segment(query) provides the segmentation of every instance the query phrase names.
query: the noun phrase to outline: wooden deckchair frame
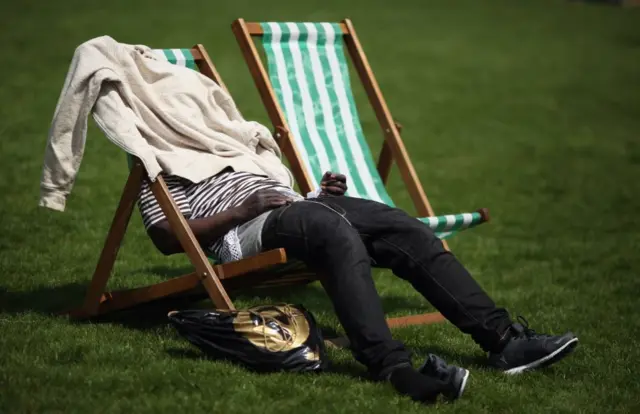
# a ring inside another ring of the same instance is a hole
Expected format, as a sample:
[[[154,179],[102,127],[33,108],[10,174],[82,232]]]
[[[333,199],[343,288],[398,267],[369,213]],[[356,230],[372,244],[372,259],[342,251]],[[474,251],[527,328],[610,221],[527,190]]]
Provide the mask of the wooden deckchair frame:
[[[233,310],[234,306],[221,282],[240,276],[247,275],[255,284],[261,281],[258,272],[271,266],[287,262],[285,249],[276,249],[236,262],[220,265],[211,264],[171,196],[163,178],[160,174],[150,185],[151,189],[189,259],[195,268],[195,272],[149,286],[113,292],[104,292],[124,236],[142,184],[142,180],[146,179],[146,172],[141,162],[136,159],[131,169],[100,256],[83,304],[80,308],[68,312],[73,318],[87,318],[173,295],[194,290],[200,286],[204,287],[216,308]],[[202,44],[197,44],[191,50],[196,64],[202,74],[211,78],[226,90],[225,86]]]
[[[436,216],[423,188],[400,135],[402,126],[394,121],[359,41],[352,23],[349,19],[344,19],[339,25],[350,56],[376,115],[384,136],[384,140],[377,163],[377,168],[384,184],[386,185],[393,162],[395,161],[412,199],[419,217]],[[246,22],[241,18],[233,22],[232,29],[236,37],[265,107],[276,132],[275,136],[283,152],[290,162],[292,171],[303,194],[313,190],[312,182],[305,169],[303,161],[291,135],[286,118],[278,102],[276,95],[252,37],[259,37],[264,34],[261,24],[254,22]],[[443,321],[444,317],[438,312],[413,316],[402,325],[425,324]],[[444,247],[449,250],[448,244],[443,240]]]
[[[234,310],[234,306],[225,288],[268,287],[305,283],[315,280],[318,277],[307,269],[299,269],[274,278],[267,270],[287,263],[287,256],[284,249],[274,249],[239,261],[213,266],[209,261],[172,197],[162,176],[157,176],[155,181],[150,183],[151,189],[189,259],[195,268],[194,272],[152,285],[131,289],[109,292],[105,290],[113,268],[143,181],[147,175],[141,161],[135,159],[123,191],[82,306],[78,308],[64,313],[75,319],[85,319],[159,299],[183,293],[188,293],[203,286],[216,308]],[[212,79],[227,91],[227,89],[206,51],[203,45],[197,44],[191,50],[195,63],[202,74]],[[388,325],[395,326],[414,324],[422,315],[388,319]]]

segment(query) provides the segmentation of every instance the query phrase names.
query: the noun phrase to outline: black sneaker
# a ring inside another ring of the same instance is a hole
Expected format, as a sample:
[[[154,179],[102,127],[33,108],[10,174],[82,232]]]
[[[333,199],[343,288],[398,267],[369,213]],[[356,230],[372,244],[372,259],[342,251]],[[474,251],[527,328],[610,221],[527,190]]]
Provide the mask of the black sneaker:
[[[518,316],[519,323],[514,323],[510,328],[513,332],[513,336],[500,353],[489,353],[489,364],[503,371],[507,374],[517,374],[524,371],[550,365],[560,360],[569,354],[578,345],[578,339],[573,333],[569,332],[560,336],[554,336],[542,334],[538,334],[533,330],[528,328],[528,322],[523,317]]]
[[[461,397],[464,392],[469,376],[469,370],[448,364],[444,360],[437,356],[430,353],[428,357],[423,365],[419,368],[419,372],[424,375],[435,377],[447,383],[449,388],[442,392],[442,394],[445,398],[452,401]]]

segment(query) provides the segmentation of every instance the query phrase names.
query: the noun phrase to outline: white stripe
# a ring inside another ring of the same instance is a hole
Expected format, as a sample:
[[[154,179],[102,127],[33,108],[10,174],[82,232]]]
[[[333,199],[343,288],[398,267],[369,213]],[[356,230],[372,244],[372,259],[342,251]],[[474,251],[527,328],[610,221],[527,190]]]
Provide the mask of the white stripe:
[[[164,49],[153,49],[153,52],[159,57],[163,60],[167,61],[168,60],[163,50]]]
[[[472,222],[473,218],[473,215],[470,213],[463,213],[463,224],[465,228],[469,226]]]
[[[286,23],[290,31],[289,47],[291,52],[296,80],[301,94],[302,106],[302,111],[309,136],[320,166],[320,173],[331,170],[331,165],[329,160],[321,138],[318,133],[314,111],[314,104],[311,97],[304,70],[301,52],[299,46],[298,41],[300,33],[298,27],[293,23]]]
[[[300,131],[297,120],[295,116],[295,108],[293,100],[293,94],[287,78],[286,65],[280,44],[281,34],[279,24],[270,22],[269,24],[272,34],[272,40],[271,45],[275,60],[276,69],[282,92],[282,97],[285,108],[285,112],[292,115],[287,118],[289,129],[293,135],[296,146],[298,150],[301,154],[303,159],[303,163],[308,173],[311,183],[314,188],[318,187],[318,182],[309,164],[309,155],[306,151],[304,144],[301,139]]]
[[[424,217],[426,218],[422,218],[422,220],[429,228],[434,229],[437,227],[438,223],[438,222],[437,218],[431,217]],[[426,220],[427,222],[423,221]]]
[[[446,225],[445,229],[449,229],[453,227],[456,222],[455,216],[453,215],[446,215],[445,217],[446,221]]]
[[[317,47],[318,41],[318,34],[317,27],[311,23],[304,23],[308,33],[307,45],[309,53],[315,85],[318,92],[327,135],[334,152],[337,158],[339,172],[346,175],[350,172],[344,151],[340,144],[332,110],[332,104],[327,91],[324,71],[320,59]],[[351,185],[347,193],[353,197],[358,197],[362,198],[365,194],[359,194],[355,187]]]
[[[176,65],[186,67],[186,58],[182,51],[179,49],[171,49],[174,54],[176,58]]]
[[[327,55],[335,85],[335,89],[347,139],[352,152],[357,169],[361,173],[360,178],[367,192],[368,198],[375,201],[384,202],[378,193],[368,168],[363,151],[359,144],[356,131],[354,125],[354,119],[351,112],[348,98],[345,91],[346,85],[344,85],[340,68],[339,62],[333,42],[336,36],[333,26],[328,23],[320,23],[325,31],[327,38]]]

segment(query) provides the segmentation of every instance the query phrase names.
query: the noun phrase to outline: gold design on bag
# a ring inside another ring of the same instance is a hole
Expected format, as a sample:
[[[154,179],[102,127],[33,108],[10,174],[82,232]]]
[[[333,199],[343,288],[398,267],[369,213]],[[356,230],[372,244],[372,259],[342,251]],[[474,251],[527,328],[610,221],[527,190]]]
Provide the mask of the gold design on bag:
[[[267,305],[250,308],[246,311],[239,311],[236,315],[233,322],[234,330],[248,340],[254,345],[272,352],[285,352],[303,345],[309,336],[310,326],[304,314],[299,310],[288,305]],[[319,350],[311,350],[304,355],[307,360],[320,360]]]

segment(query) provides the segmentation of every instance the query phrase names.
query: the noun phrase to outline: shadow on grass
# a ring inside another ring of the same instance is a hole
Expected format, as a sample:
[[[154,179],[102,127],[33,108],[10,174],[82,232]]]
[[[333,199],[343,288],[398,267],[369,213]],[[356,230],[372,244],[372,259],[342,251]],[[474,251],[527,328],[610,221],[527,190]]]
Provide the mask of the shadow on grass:
[[[7,313],[19,313],[29,311],[34,311],[39,313],[55,315],[66,309],[70,309],[80,305],[88,286],[77,282],[59,286],[47,286],[28,291],[10,291],[3,287],[0,287],[0,312]]]
[[[67,318],[64,313],[81,305],[89,283],[71,283],[58,286],[42,286],[29,291],[11,291],[0,286],[0,313],[19,313],[31,311],[54,317]],[[205,309],[214,307],[203,290],[202,292],[158,300],[86,320],[75,321],[70,319],[72,324],[99,323],[118,325],[130,329],[145,331],[168,325],[167,313],[173,310],[196,309]],[[333,313],[332,304],[319,283],[308,285],[301,285],[282,288],[252,288],[231,292],[232,299],[253,304],[263,303],[287,303],[301,304],[313,312]],[[335,362],[330,365],[329,373],[348,375],[360,379],[368,379],[367,375],[360,366],[354,363]],[[385,295],[382,299],[384,308],[395,312],[410,311],[415,313],[416,307],[407,306],[407,300],[401,296]],[[191,269],[154,266],[134,273],[161,274],[168,278],[175,277],[188,273]],[[199,359],[207,358],[205,354],[195,351],[187,351],[180,349],[171,349],[167,352],[173,357]],[[342,334],[328,327],[321,327],[325,338],[335,338]],[[427,351],[447,356],[446,351],[431,349]]]
[[[73,283],[60,286],[44,287],[29,291],[10,291],[0,286],[0,313],[18,313],[33,311],[54,317],[64,318],[60,312],[80,305],[86,291],[86,284]],[[97,323],[114,324],[130,329],[145,331],[167,325],[167,313],[172,310],[180,309],[211,308],[211,304],[203,293],[176,298],[169,298],[115,312],[86,321],[69,321],[74,324]],[[308,307],[316,311],[332,311],[331,305],[321,287],[315,285],[293,287],[286,289],[254,289],[243,291],[242,295],[236,295],[235,299],[255,301],[256,297],[267,297],[276,302],[303,303]],[[420,355],[435,354],[449,361],[453,361],[462,366],[476,370],[493,371],[487,365],[487,357],[479,353],[464,355],[438,346],[429,345],[412,347],[413,351]],[[344,375],[363,380],[369,379],[363,368],[354,362],[333,361],[326,373]],[[196,350],[176,349],[167,349],[168,354],[174,358],[185,358],[197,360],[206,359],[217,361]],[[397,303],[401,304],[403,298],[387,297],[383,299],[386,307]],[[325,338],[337,337],[338,333],[327,327],[321,327]],[[553,374],[553,365],[542,370],[547,374]]]
[[[332,374],[345,375],[361,380],[370,380],[371,378],[361,366],[356,365],[356,363],[349,363],[330,361],[329,366],[324,373]],[[172,357],[178,359],[201,360],[208,360],[216,362],[224,361],[224,360],[211,357],[200,351],[193,349],[170,348],[166,352]],[[274,373],[253,370],[241,365],[237,365],[245,370],[246,372],[261,375],[268,375]],[[299,373],[302,375],[308,375],[305,373]]]
[[[176,267],[167,266],[163,265],[156,265],[150,267],[132,270],[123,272],[121,277],[125,278],[128,277],[134,277],[141,274],[148,274],[157,275],[167,279],[173,278],[185,275],[193,272],[195,268],[186,266]]]
[[[12,291],[0,286],[0,313],[18,313],[28,311],[33,311],[44,314],[57,315],[80,306],[83,300],[89,283],[75,282],[57,286],[41,286],[29,291]],[[273,288],[247,288],[240,290],[232,290],[230,294],[234,300],[252,304],[269,303],[286,303],[301,304],[313,312],[333,313],[332,304],[319,283]],[[211,302],[202,302],[208,296],[203,292],[162,299],[140,305],[97,318],[94,322],[112,322],[136,329],[153,327],[153,321],[157,319],[152,317],[157,313],[160,319],[164,319],[167,311],[178,309],[188,309],[195,306],[199,308],[213,308]],[[419,310],[407,301],[405,296],[387,295],[382,296],[383,308],[396,313],[415,313]],[[193,269],[185,267],[155,266],[130,272],[130,276],[143,273],[161,275],[168,279],[189,273]],[[119,277],[127,277],[127,273]]]
[[[213,307],[204,291],[198,293],[159,300],[83,321],[70,321],[70,323],[81,325],[86,323],[118,325],[128,329],[143,331],[155,330],[168,324],[167,313],[173,310],[196,309],[205,309]],[[30,291],[10,291],[0,286],[0,313],[19,313],[31,311],[55,317],[66,318],[61,312],[81,306],[88,284],[71,283],[65,285],[40,287]],[[291,303],[302,304],[313,312],[324,312],[333,313],[331,302],[320,285],[316,284],[278,288],[245,289],[240,292],[232,292],[232,299],[253,304],[269,302],[274,303]],[[460,354],[439,346],[426,345],[412,347],[412,351],[420,355],[435,354],[449,361],[455,361],[459,365],[477,370],[488,370],[486,356],[479,353],[471,354]],[[349,376],[361,380],[370,380],[364,368],[354,362],[332,361],[326,373]],[[167,350],[168,355],[175,358],[218,361],[197,350],[188,350],[176,348]],[[387,295],[382,298],[385,309],[396,311],[407,310],[415,312],[415,307],[407,307],[405,297]],[[166,274],[170,277],[184,274],[189,270],[154,267],[147,272]],[[334,338],[343,334],[323,325],[322,331],[325,338]]]

